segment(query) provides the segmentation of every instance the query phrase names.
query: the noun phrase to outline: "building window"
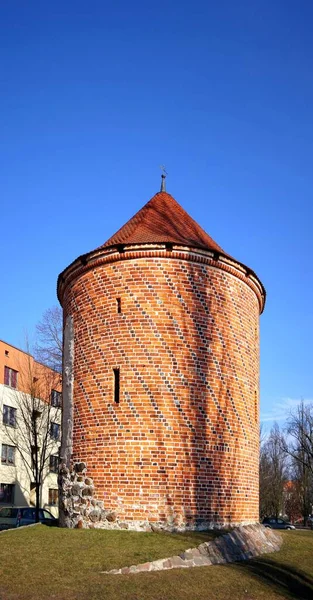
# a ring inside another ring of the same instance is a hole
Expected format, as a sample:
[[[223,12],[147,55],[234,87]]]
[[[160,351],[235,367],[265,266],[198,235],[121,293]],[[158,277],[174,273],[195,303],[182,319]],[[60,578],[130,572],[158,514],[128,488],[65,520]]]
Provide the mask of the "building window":
[[[60,425],[54,422],[51,422],[50,429],[50,436],[56,440],[59,440],[60,426]]]
[[[10,445],[2,444],[1,459],[1,463],[3,464],[10,465],[14,465],[15,463],[14,459],[15,457],[15,447]]]
[[[4,369],[4,384],[9,386],[15,389],[17,388],[17,378],[18,372],[15,370],[9,367],[5,366]]]
[[[60,458],[56,455],[51,455],[50,458],[49,466],[50,472],[57,473],[58,473],[59,459]]]
[[[51,405],[54,407],[61,407],[62,403],[62,401],[61,392],[57,391],[53,389],[51,392]]]
[[[49,505],[50,505],[54,506],[58,504],[58,489],[51,489],[50,487],[49,492],[49,497],[48,501]]]
[[[122,311],[121,302],[121,298],[119,297],[120,298],[116,298],[117,308],[117,313],[119,313],[119,315]]]
[[[12,484],[0,483],[0,503],[14,504],[14,492],[15,486]]]
[[[114,377],[114,401],[115,403],[119,403],[120,399],[120,369],[116,368],[118,369],[113,369]]]
[[[3,406],[3,424],[8,426],[15,427],[16,425],[16,409],[10,406],[4,405]]]

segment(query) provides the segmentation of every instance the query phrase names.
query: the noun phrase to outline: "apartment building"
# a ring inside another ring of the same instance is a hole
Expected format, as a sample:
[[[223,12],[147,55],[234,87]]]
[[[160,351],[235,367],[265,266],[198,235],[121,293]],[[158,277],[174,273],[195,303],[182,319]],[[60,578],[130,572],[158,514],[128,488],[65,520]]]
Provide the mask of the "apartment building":
[[[61,375],[35,360],[31,354],[0,340],[0,441],[1,451],[0,474],[0,506],[5,505],[18,506],[35,505],[36,497],[36,476],[41,478],[40,495],[40,506],[49,509],[56,517],[58,512],[58,487],[57,478],[61,429]]]

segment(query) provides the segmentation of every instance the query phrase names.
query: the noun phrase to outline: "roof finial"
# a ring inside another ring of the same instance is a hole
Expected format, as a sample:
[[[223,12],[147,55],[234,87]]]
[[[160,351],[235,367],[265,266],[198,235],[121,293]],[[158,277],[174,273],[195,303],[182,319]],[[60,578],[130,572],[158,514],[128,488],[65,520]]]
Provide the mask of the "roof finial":
[[[165,180],[166,178],[167,172],[164,165],[161,165],[160,167],[162,171],[161,178],[161,192],[165,192],[166,190],[166,184]]]

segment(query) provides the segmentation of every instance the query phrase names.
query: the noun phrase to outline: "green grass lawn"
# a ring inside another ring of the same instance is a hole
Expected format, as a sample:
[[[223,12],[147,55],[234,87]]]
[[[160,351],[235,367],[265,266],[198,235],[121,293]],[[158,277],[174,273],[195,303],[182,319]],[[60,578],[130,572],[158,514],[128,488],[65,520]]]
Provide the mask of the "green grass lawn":
[[[203,533],[179,534],[144,533],[117,531],[49,529],[43,526],[14,530],[0,534],[0,600],[171,600],[175,599],[206,600],[244,600],[293,598],[299,600],[313,600],[313,531],[294,531],[282,532],[284,542],[280,552],[266,555],[254,560],[230,565],[181,569],[132,575],[105,575],[100,571],[126,566],[173,555],[209,539],[212,535]]]

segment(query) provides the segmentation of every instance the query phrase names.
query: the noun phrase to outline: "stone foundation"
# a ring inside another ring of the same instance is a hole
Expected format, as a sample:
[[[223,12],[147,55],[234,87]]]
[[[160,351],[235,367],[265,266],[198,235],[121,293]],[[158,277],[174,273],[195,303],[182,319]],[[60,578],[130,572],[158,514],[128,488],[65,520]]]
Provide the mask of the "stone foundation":
[[[75,462],[68,469],[65,463],[61,463],[59,474],[59,494],[60,500],[59,509],[61,526],[71,528],[127,529],[137,531],[166,531],[173,532],[196,531],[203,531],[215,529],[222,529],[250,524],[250,522],[243,523],[215,521],[208,521],[196,518],[184,521],[173,513],[164,520],[160,521],[138,520],[127,520],[119,517],[118,511],[113,510],[95,497],[95,490],[93,481],[87,474],[87,468],[85,462]]]
[[[202,543],[198,547],[189,549],[184,552],[180,555],[119,569],[103,572],[109,574],[129,574],[142,572],[166,570],[177,568],[188,568],[202,566],[208,566],[216,564],[223,564],[250,559],[265,553],[269,553],[277,551],[280,549],[282,542],[281,536],[272,530],[258,524],[247,526],[241,526],[211,542]]]
[[[133,529],[139,531],[152,531],[148,522],[135,522],[131,524],[121,521],[115,511],[106,509],[103,501],[97,500],[94,496],[94,489],[93,480],[87,476],[87,469],[84,461],[73,464],[69,470],[63,462],[60,466],[59,475],[59,491],[60,501],[59,505],[60,519],[61,526],[71,528],[91,528],[114,529]]]

